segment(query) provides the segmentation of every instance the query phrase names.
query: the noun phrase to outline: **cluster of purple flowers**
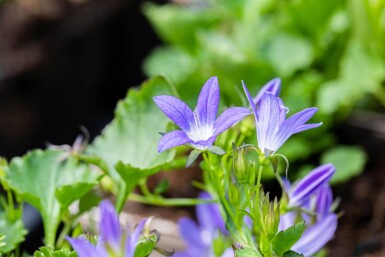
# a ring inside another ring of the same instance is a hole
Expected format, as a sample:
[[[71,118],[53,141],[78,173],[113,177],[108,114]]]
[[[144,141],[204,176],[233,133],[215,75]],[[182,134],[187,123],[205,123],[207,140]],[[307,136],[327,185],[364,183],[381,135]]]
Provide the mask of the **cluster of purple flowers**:
[[[205,84],[199,96],[197,107],[192,111],[183,101],[171,96],[158,96],[153,99],[158,106],[181,130],[175,130],[164,135],[159,142],[158,152],[180,145],[187,144],[199,150],[204,150],[212,146],[218,135],[251,113],[247,108],[235,107],[227,109],[216,119],[219,102],[219,88],[217,78],[212,76]],[[328,182],[336,169],[330,164],[326,164],[315,169],[304,178],[292,186],[289,181],[285,180],[285,188],[288,198],[288,212],[282,215],[280,220],[279,229],[283,230],[294,225],[298,221],[303,219],[306,223],[306,228],[300,240],[291,249],[307,257],[312,255],[321,249],[333,236],[337,225],[337,216],[331,212],[332,194]],[[242,81],[243,87],[255,118],[258,147],[267,159],[274,154],[292,135],[309,129],[319,127],[323,123],[307,123],[317,111],[317,108],[307,108],[286,119],[288,110],[278,96],[281,88],[280,79],[273,79],[264,86],[257,95],[253,98]],[[189,219],[182,219],[179,224],[182,237],[187,243],[187,249],[183,252],[175,254],[176,257],[213,256],[211,245],[213,239],[220,229],[214,225],[219,220],[223,222],[217,211],[208,212],[208,205],[197,206],[199,226]],[[221,256],[233,256],[232,251],[228,250]]]

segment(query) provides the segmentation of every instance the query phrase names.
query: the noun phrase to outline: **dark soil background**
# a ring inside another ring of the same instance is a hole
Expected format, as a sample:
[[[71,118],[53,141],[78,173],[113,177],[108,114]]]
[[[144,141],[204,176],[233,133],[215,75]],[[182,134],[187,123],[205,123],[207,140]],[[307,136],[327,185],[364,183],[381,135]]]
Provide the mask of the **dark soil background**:
[[[129,87],[139,85],[145,78],[141,71],[141,62],[160,41],[140,11],[141,0],[0,0],[0,155],[9,158],[23,154],[30,149],[45,147],[45,143],[62,144],[70,144],[80,132],[80,126],[84,125],[90,132],[91,136],[95,136],[113,118],[113,111],[117,101],[124,97]],[[384,147],[385,129],[383,133],[380,128],[385,127],[382,116],[375,116],[369,119],[365,113],[358,113],[336,130],[341,143],[360,145],[366,149],[370,158],[364,173],[345,184],[334,187],[334,194],[341,198],[340,210],[341,216],[334,240],[330,242],[328,256],[338,257],[351,256],[385,256],[385,162]],[[181,183],[189,184],[192,178],[196,179],[200,176],[198,171],[191,169],[182,173],[177,172],[167,174],[173,186],[169,195],[194,196],[197,192],[188,187],[180,187]],[[144,215],[155,211],[158,215],[176,220],[179,216],[192,213],[192,209],[175,209],[169,210],[143,206],[135,210]],[[42,235],[39,224],[28,224],[30,232],[25,245],[26,250],[34,251],[40,246]],[[376,132],[369,123],[374,124]],[[31,211],[29,218],[34,217]]]

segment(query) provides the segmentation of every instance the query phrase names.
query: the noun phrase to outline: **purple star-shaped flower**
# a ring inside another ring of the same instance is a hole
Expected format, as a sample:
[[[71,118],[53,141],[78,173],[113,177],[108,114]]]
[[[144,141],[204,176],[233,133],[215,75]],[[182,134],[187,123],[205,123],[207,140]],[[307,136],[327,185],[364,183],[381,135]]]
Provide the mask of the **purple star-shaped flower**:
[[[146,219],[142,220],[132,234],[128,232],[122,231],[119,221],[119,218],[112,204],[107,200],[105,200],[100,203],[100,221],[99,225],[100,239],[97,245],[95,246],[83,237],[75,238],[66,237],[68,241],[77,253],[79,257],[88,257],[90,256],[97,257],[122,256],[127,257],[134,257],[135,249],[138,239],[146,221]]]
[[[265,155],[267,157],[277,151],[291,135],[313,128],[319,127],[323,123],[305,124],[315,113],[319,109],[315,108],[309,108],[297,113],[286,119],[286,113],[288,112],[288,108],[284,106],[282,100],[278,97],[268,92],[264,92],[257,107],[245,84],[243,82],[243,86],[249,102],[253,110],[256,121],[256,126],[258,142],[258,146]]]
[[[220,95],[217,77],[211,77],[204,85],[199,96],[196,108],[192,111],[188,105],[176,97],[164,95],[154,97],[154,101],[164,114],[170,118],[180,129],[167,133],[161,137],[158,147],[158,151],[161,152],[173,147],[185,144],[189,144],[198,149],[203,150],[212,146],[217,136],[233,125],[238,122],[251,113],[248,109],[241,107],[234,107],[226,109],[218,118],[216,118],[218,110]]]

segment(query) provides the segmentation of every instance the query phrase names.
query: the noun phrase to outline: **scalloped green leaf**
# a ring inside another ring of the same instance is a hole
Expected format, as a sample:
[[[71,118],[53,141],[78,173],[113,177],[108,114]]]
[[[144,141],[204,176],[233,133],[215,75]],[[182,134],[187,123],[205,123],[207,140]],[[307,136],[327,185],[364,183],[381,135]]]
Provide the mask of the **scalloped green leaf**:
[[[0,213],[0,235],[2,235],[0,242],[1,242],[0,251],[0,255],[3,253],[7,253],[15,249],[20,243],[24,241],[24,236],[25,236],[27,232],[24,228],[23,223],[21,219],[18,219],[14,221],[10,220],[9,217],[7,217],[6,213]]]
[[[304,222],[301,222],[297,224],[277,233],[270,243],[272,243],[272,247],[277,256],[283,256],[285,252],[289,251],[294,244],[299,240],[303,232],[305,227]]]
[[[93,171],[86,165],[71,157],[62,161],[63,152],[59,151],[48,150],[44,151],[40,150],[35,150],[28,153],[23,157],[14,158],[6,170],[6,179],[9,184],[20,196],[25,201],[29,203],[39,210],[42,216],[45,234],[45,243],[49,246],[53,246],[55,239],[58,226],[65,213],[70,204],[76,200],[79,199],[96,185],[100,176],[97,172]]]
[[[175,95],[175,90],[167,79],[161,76],[157,76],[143,83],[140,89],[133,89],[129,90],[127,97],[118,103],[115,113],[115,118],[103,131],[101,135],[97,137],[88,149],[89,153],[99,156],[107,163],[109,172],[117,187],[117,206],[119,211],[122,207],[128,195],[134,187],[137,180],[134,182],[125,180],[123,175],[124,182],[122,179],[122,174],[114,169],[115,165],[119,162],[126,164],[129,169],[131,174],[142,171],[144,171],[138,176],[142,178],[144,174],[150,175],[158,171],[174,159],[175,153],[173,150],[160,153],[157,152],[157,148],[160,137],[159,132],[165,132],[169,123],[169,119],[160,111],[153,101],[153,97],[159,95]]]

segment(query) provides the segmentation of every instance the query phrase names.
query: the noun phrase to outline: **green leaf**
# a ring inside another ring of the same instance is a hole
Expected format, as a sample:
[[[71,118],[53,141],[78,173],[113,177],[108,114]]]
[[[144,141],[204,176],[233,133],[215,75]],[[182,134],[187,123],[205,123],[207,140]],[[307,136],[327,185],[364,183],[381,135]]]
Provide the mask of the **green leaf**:
[[[25,236],[27,232],[24,228],[23,223],[21,219],[18,219],[14,221],[10,220],[6,213],[0,213],[0,235],[2,235],[2,237],[0,241],[1,242],[0,251],[0,256],[2,252],[3,253],[7,253],[15,249],[20,243],[24,241],[24,236]]]
[[[79,210],[78,214],[83,213],[88,211],[95,206],[97,206],[102,199],[102,197],[98,195],[93,191],[90,191],[82,197],[79,202]]]
[[[58,250],[53,250],[52,248],[43,246],[44,247],[40,247],[38,251],[35,251],[33,257],[77,257],[77,255],[75,251],[70,251],[69,249],[65,248]]]
[[[235,250],[235,256],[238,257],[260,257],[261,255],[257,252],[250,248],[242,248],[244,249],[239,249]]]
[[[154,249],[158,240],[156,234],[151,234],[150,236],[141,238],[136,246],[135,253],[134,257],[146,257],[150,255],[150,254]]]
[[[197,158],[198,158],[201,153],[201,151],[197,150],[195,150],[195,149],[191,151],[188,157],[188,159],[186,163],[186,168],[191,166],[193,162],[195,162]]]
[[[215,145],[212,146],[207,150],[214,154],[221,155],[227,154],[225,153],[227,152],[220,147]]]
[[[290,250],[290,249],[300,238],[304,230],[305,226],[304,227],[304,222],[301,222],[283,231],[278,232],[275,236],[271,241],[273,250],[278,256],[283,256],[284,253]]]
[[[329,150],[322,155],[321,159],[321,163],[332,163],[336,167],[336,171],[334,175],[331,180],[331,183],[339,183],[344,182],[355,176],[359,175],[363,171],[365,164],[367,160],[367,156],[365,152],[359,147],[353,146],[339,146]]]
[[[45,235],[45,242],[49,247],[54,245],[57,229],[60,222],[67,210],[70,204],[76,200],[79,199],[96,185],[97,181],[100,176],[97,172],[93,171],[86,165],[71,157],[66,160],[62,160],[63,152],[50,150],[43,151],[41,150],[33,150],[23,157],[14,158],[6,170],[6,179],[11,187],[18,193],[23,200],[29,203],[39,210],[43,219]]]
[[[158,132],[165,132],[169,123],[169,119],[159,109],[154,103],[152,98],[157,95],[174,95],[174,89],[164,77],[158,76],[143,83],[140,89],[133,89],[129,90],[127,97],[118,103],[116,110],[114,119],[103,131],[101,135],[97,137],[87,150],[90,153],[101,157],[107,164],[109,173],[118,188],[117,205],[120,211],[128,195],[134,188],[138,179],[131,180],[127,178],[127,174],[122,174],[125,172],[138,178],[143,178],[155,173],[161,169],[167,167],[169,162],[173,160],[175,154],[174,150],[158,153],[157,147],[160,137]],[[114,166],[121,161],[120,167],[127,163],[126,168],[115,171]]]
[[[159,171],[158,167],[151,168],[147,169],[142,169],[134,167],[133,166],[129,164],[125,164],[122,162],[118,162],[115,167],[116,170],[124,183],[124,200],[129,194],[141,180],[145,178],[158,172]]]
[[[287,251],[289,252],[285,252],[283,255],[283,257],[304,257],[304,255],[296,253],[297,252],[291,251]]]

